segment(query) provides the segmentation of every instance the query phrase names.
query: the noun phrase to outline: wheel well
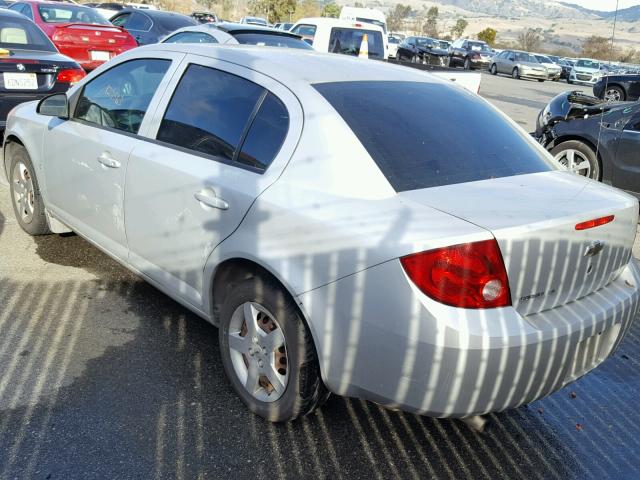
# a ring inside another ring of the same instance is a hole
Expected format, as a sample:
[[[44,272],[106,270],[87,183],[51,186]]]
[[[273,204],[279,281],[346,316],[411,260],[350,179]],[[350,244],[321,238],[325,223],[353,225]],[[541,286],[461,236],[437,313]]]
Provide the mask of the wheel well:
[[[212,308],[212,318],[215,325],[219,325],[219,312],[227,297],[234,285],[244,280],[258,276],[271,279],[278,283],[288,293],[293,297],[291,293],[274,274],[260,265],[250,260],[239,258],[224,260],[216,269],[212,285],[212,294],[211,298]],[[304,317],[301,311],[301,316]]]
[[[24,145],[16,135],[11,135],[5,139],[3,147],[4,152],[3,159],[3,164],[2,166],[8,180],[10,176],[9,170],[10,166],[8,162],[10,156],[6,154],[9,150],[11,144],[18,144],[24,147]]]

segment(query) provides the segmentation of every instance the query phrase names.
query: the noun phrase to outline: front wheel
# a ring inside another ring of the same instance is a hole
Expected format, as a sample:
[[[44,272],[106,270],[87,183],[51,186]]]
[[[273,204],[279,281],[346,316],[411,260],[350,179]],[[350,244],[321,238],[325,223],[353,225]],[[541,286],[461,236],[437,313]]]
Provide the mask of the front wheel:
[[[464,62],[464,69],[467,70],[471,70],[471,66],[470,61],[467,57]]]
[[[624,91],[620,87],[616,86],[609,86],[606,90],[604,96],[604,100],[608,102],[625,101],[625,96]]]
[[[490,68],[490,73],[495,76],[496,74],[497,76],[497,69],[496,64],[492,64]]]
[[[14,213],[21,228],[30,235],[43,235],[51,233],[46,219],[44,202],[41,195],[34,168],[26,149],[20,144],[10,144],[7,151],[10,156],[10,192]]]
[[[595,153],[590,146],[578,140],[572,140],[558,144],[550,151],[556,161],[573,173],[596,180],[600,180],[600,168],[598,160]]]
[[[512,74],[512,78],[518,80],[516,79],[520,79],[520,76],[518,68],[517,67],[513,69]]]
[[[542,83],[546,80],[543,79],[538,79],[538,82]]]
[[[233,286],[221,309],[219,339],[222,363],[234,389],[250,410],[268,420],[275,422],[289,421],[312,412],[317,407],[329,396],[321,378],[318,359],[311,335],[296,305],[286,291],[273,280],[254,277]]]

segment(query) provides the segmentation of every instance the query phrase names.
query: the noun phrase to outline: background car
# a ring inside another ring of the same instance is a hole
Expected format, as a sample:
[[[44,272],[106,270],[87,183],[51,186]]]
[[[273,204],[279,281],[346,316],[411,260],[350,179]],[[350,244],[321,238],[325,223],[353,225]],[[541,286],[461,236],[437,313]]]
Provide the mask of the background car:
[[[463,66],[466,70],[470,70],[478,68],[483,69],[487,68],[490,64],[493,53],[491,49],[487,43],[483,41],[466,39],[458,39],[449,46],[449,58],[448,65],[451,67]]]
[[[145,45],[159,42],[162,38],[180,28],[191,26],[200,25],[197,20],[188,16],[177,13],[171,12],[151,10],[125,9],[112,17],[111,22],[115,25],[123,28],[133,36],[138,45]]]
[[[295,24],[291,22],[286,22],[284,23],[278,23],[274,25],[274,29],[275,28],[282,30],[289,31],[292,26]]]
[[[507,74],[515,79],[526,78],[535,79],[542,83],[548,78],[547,69],[539,63],[535,56],[527,52],[512,50],[504,50],[493,58],[490,65],[489,70],[492,75],[497,75],[498,73]]]
[[[5,0],[0,0],[0,9],[4,9],[8,8],[8,6],[12,3]]]
[[[198,43],[245,44],[276,47],[294,48],[308,50],[314,49],[298,35],[290,32],[268,27],[264,27],[256,25],[223,22],[215,24],[206,24],[179,29],[162,40],[162,43]]]
[[[268,24],[267,20],[261,17],[247,16],[241,18],[240,23],[245,24],[250,24],[262,26],[268,26]]]
[[[536,136],[542,145],[548,149],[558,162],[574,173],[594,179],[602,181],[640,197],[640,171],[638,167],[638,152],[640,152],[640,103],[628,104],[603,103],[599,99],[574,92],[566,92],[556,96],[539,114],[537,123]]]
[[[397,58],[397,50],[402,40],[397,37],[392,35],[388,35],[387,40],[388,38],[388,58]]]
[[[602,76],[602,72],[600,68],[600,61],[583,58],[576,61],[571,70],[567,82],[571,84],[594,85]]]
[[[6,116],[11,109],[23,102],[39,99],[49,94],[63,92],[85,76],[85,72],[76,61],[59,53],[49,38],[31,21],[20,14],[7,10],[0,10],[0,81],[0,139],[5,127]]]
[[[397,60],[405,60],[413,63],[434,64],[432,65],[446,66],[448,59],[448,50],[442,50],[438,41],[432,38],[411,36],[406,38],[398,45],[396,55]]]
[[[216,14],[212,12],[193,12],[190,16],[202,24],[207,23],[214,23],[219,21],[219,20]]]
[[[107,19],[111,19],[115,14],[124,9],[128,7],[124,4],[111,2],[105,3],[87,3],[83,5],[88,6],[94,9]]]
[[[640,97],[640,75],[636,74],[626,74],[624,75],[610,75],[601,78],[594,84],[593,89],[594,96],[607,101],[637,101]]]
[[[113,25],[101,15],[90,7],[60,2],[45,2],[29,0],[17,2],[11,5],[9,9],[20,13],[33,20],[53,42],[61,53],[76,60],[86,70],[94,69],[115,56],[136,46],[135,40],[123,29]]]
[[[562,73],[562,68],[548,56],[540,54],[533,54],[537,61],[546,68],[548,76],[547,80],[555,81],[559,81],[561,77]]]

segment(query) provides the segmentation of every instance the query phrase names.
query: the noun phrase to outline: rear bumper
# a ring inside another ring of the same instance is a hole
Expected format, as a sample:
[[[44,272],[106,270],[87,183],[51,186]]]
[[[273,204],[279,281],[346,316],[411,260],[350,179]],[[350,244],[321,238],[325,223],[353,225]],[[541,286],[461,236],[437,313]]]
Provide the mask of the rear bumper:
[[[410,285],[398,261],[390,261],[299,296],[315,339],[324,380],[330,390],[338,394],[367,399],[387,406],[436,417],[462,417],[513,408],[548,395],[583,375],[601,363],[615,350],[637,314],[640,301],[640,270],[633,259],[614,282],[580,300],[553,309],[523,317],[512,307],[489,310],[464,310],[437,304]]]
[[[127,46],[115,47],[111,46],[107,47],[93,47],[90,49],[85,48],[80,48],[75,45],[56,44],[61,53],[70,57],[80,64],[83,69],[88,70],[96,69],[108,60],[92,60],[90,50],[110,52],[110,59],[134,47],[135,46]]]

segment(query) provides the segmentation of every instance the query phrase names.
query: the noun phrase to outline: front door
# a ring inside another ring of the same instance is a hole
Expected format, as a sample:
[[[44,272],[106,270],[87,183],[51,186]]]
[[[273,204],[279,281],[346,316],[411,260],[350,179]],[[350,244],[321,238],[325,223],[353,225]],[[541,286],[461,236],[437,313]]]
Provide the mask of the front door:
[[[275,81],[242,67],[193,55],[189,57],[184,71],[166,91],[154,123],[152,141],[140,142],[134,149],[127,174],[125,204],[125,223],[130,250],[129,262],[138,270],[195,307],[206,310],[202,303],[204,266],[215,247],[236,229],[257,196],[276,179],[282,167],[277,164],[270,166],[275,156],[290,155],[282,145],[302,125],[301,108],[291,93]]]
[[[138,134],[150,103],[171,64],[171,59],[138,59],[118,64],[87,83],[80,93],[71,120],[51,119],[50,130],[43,138],[43,152],[47,160],[44,164],[48,195],[47,205],[53,213],[75,230],[91,239],[116,256],[123,259],[127,259],[127,248],[124,224],[124,183],[130,155],[138,139]]]
[[[614,170],[613,185],[620,188],[640,195],[640,113],[632,117],[624,128],[620,135],[614,157]]]

